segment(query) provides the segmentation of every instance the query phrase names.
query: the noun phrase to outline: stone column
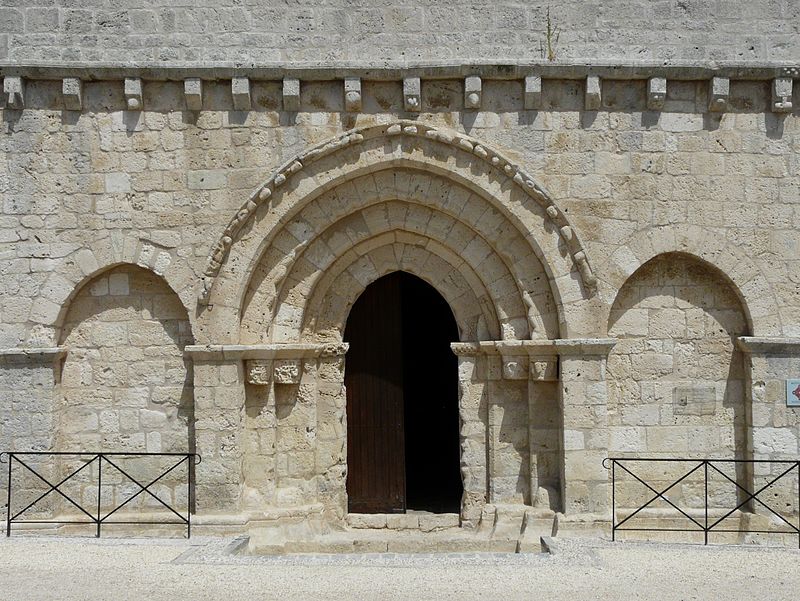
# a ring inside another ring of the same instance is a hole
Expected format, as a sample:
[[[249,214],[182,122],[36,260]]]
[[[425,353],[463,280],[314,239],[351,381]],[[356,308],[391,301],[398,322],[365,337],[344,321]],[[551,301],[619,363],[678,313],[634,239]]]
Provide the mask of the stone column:
[[[614,339],[564,339],[554,341],[560,360],[560,401],[563,424],[562,439],[563,462],[562,467],[562,506],[566,514],[584,513],[605,514],[610,510],[609,474],[602,464],[608,453],[608,430],[606,364],[608,354],[615,343]]]
[[[464,490],[462,498],[461,515],[463,522],[466,526],[478,526],[483,508],[487,502],[488,486],[487,452],[488,434],[487,429],[488,415],[486,382],[479,378],[479,355],[472,345],[458,344],[451,345],[458,358],[459,404],[461,451],[461,471]]]
[[[557,460],[556,456],[559,446],[560,422],[556,405],[556,396],[554,389],[558,373],[558,365],[557,356],[530,356],[528,370],[528,431],[531,505],[547,507],[557,503],[557,499],[551,499],[547,487],[549,483],[546,476],[540,468],[541,461]]]
[[[226,357],[223,352],[210,350],[205,347],[196,346],[185,349],[194,362],[195,427],[196,451],[202,455],[202,462],[197,466],[195,476],[195,501],[197,514],[226,514],[231,515],[239,513],[241,501],[244,419],[245,395],[245,377],[241,359]]]
[[[345,354],[348,348],[347,343],[326,345],[321,352],[317,364],[317,401],[316,464],[318,495],[326,513],[334,520],[343,520],[347,512],[346,478],[347,472],[346,405],[346,393],[344,382]]]

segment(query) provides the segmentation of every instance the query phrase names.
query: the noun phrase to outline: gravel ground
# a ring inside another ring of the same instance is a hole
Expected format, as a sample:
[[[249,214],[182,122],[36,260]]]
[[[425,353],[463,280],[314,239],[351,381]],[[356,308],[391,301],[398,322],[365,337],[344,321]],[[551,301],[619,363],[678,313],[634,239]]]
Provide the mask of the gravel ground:
[[[704,546],[583,540],[560,540],[554,554],[519,555],[499,554],[354,555],[269,557],[249,557],[230,553],[239,542],[232,539],[197,538],[190,540],[54,538],[18,535],[0,542],[0,597],[3,601],[76,600],[219,600],[400,599],[481,599],[524,600],[541,599],[656,599],[660,601],[699,599],[797,599],[800,588],[800,551],[794,549],[730,546]]]

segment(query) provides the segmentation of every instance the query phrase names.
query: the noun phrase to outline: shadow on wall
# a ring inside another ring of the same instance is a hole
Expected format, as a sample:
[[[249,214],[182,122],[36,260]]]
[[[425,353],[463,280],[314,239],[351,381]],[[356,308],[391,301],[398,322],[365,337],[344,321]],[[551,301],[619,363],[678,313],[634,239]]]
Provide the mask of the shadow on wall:
[[[168,452],[186,452],[194,449],[193,431],[194,413],[191,363],[183,359],[183,347],[193,342],[188,317],[178,297],[159,276],[138,266],[118,266],[95,277],[84,286],[73,299],[65,317],[60,342],[66,348],[67,354],[62,366],[58,402],[57,449],[67,451],[90,450]]]
[[[643,265],[626,281],[613,304],[609,321],[609,335],[619,339],[608,359],[610,454],[632,457],[717,458],[746,458],[748,445],[745,378],[743,358],[735,343],[736,338],[749,332],[744,310],[733,287],[716,268],[690,255],[671,253],[655,257]],[[732,484],[725,494],[735,500],[738,494]],[[736,475],[740,483],[748,480],[748,474],[742,473]]]

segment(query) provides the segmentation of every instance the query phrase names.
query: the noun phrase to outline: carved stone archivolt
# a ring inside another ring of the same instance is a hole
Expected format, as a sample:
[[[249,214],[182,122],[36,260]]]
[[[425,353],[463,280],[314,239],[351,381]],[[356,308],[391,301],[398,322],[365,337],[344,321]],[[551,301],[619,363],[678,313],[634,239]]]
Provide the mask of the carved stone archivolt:
[[[355,147],[367,140],[382,137],[401,137],[422,138],[471,154],[475,160],[488,163],[499,171],[501,177],[509,179],[542,207],[569,252],[582,280],[585,289],[591,294],[595,294],[597,281],[592,269],[585,249],[563,211],[554,203],[547,191],[538,184],[519,166],[488,146],[464,134],[433,127],[413,121],[402,120],[392,123],[353,130],[309,150],[289,160],[253,193],[228,224],[220,238],[213,247],[207,263],[199,295],[200,303],[207,302],[215,280],[234,242],[238,237],[244,224],[249,221],[260,206],[270,203],[275,194],[290,178],[299,177],[305,167],[321,158],[344,148]],[[440,160],[446,161],[447,152]]]

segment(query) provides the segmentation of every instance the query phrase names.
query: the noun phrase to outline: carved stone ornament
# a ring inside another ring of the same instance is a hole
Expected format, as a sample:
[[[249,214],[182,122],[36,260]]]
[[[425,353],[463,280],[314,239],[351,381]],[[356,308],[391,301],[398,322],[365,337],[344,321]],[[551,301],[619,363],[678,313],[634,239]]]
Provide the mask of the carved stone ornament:
[[[527,356],[514,356],[504,358],[503,363],[503,375],[504,379],[513,380],[523,380],[528,378],[528,372],[527,368],[528,358]]]
[[[266,360],[249,360],[247,363],[247,379],[248,383],[256,385],[267,385],[270,383],[272,372],[272,361]]]
[[[324,345],[322,350],[320,356],[324,358],[332,357],[341,356],[345,355],[349,348],[349,344],[343,342],[341,343],[332,343]]]
[[[285,359],[283,360],[275,360],[273,363],[273,375],[275,384],[296,384],[300,382],[300,377],[302,370],[302,360],[296,359]]]
[[[557,229],[573,259],[581,276],[582,282],[590,296],[596,293],[597,280],[588,261],[585,249],[568,220],[566,214],[557,207],[547,191],[516,164],[480,142],[463,134],[433,127],[416,121],[402,120],[394,123],[368,126],[350,131],[310,149],[288,160],[265,182],[252,194],[236,213],[211,249],[204,272],[204,282],[197,297],[201,304],[208,304],[213,284],[233,244],[244,224],[251,219],[259,206],[275,203],[276,194],[289,179],[295,177],[309,164],[336,151],[382,136],[409,138],[423,138],[472,154],[474,160],[488,163],[508,177],[545,210],[548,218]],[[419,110],[420,89],[419,78],[405,78],[404,83],[404,92],[406,99],[406,110]],[[284,79],[284,90],[297,91],[299,100],[299,86],[291,85],[292,80]],[[409,99],[413,99],[413,106],[408,103]],[[285,95],[284,100],[285,110],[287,100]]]
[[[558,376],[558,361],[556,357],[548,359],[530,359],[529,376],[531,380],[548,381],[557,380]]]

